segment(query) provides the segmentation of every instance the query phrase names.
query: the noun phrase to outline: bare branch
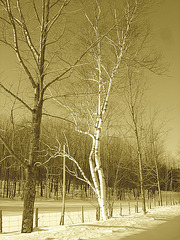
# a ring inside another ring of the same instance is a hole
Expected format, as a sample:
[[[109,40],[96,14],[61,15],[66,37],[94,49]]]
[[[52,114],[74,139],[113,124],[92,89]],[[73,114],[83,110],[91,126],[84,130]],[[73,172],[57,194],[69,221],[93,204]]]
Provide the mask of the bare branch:
[[[28,164],[26,163],[18,157],[15,153],[11,148],[5,141],[0,134],[0,139],[1,141],[12,156],[16,161],[20,163],[26,168],[28,167]]]
[[[5,40],[0,39],[0,43],[1,42],[6,45],[10,47],[14,50],[14,47],[11,43],[7,42],[6,38]]]
[[[25,21],[21,8],[19,0],[17,0],[17,8],[19,12],[21,19],[21,24],[26,40],[27,43],[33,55],[36,62],[36,64],[39,57],[39,55],[35,47],[32,42],[31,37],[27,28],[27,26],[25,22]]]
[[[76,124],[70,120],[67,119],[59,116],[57,116],[50,114],[46,113],[42,113],[42,115],[51,117],[59,119],[72,123],[74,125]]]
[[[109,33],[116,27],[116,24],[114,24],[107,32],[95,40],[96,41],[92,43],[81,55],[76,61],[61,74],[54,79],[50,82],[46,84],[43,90],[44,91],[46,91],[47,88],[54,83],[60,79],[66,74],[74,68],[77,67],[78,64],[82,59],[89,51],[91,49],[95,46]]]
[[[21,55],[20,52],[18,41],[18,39],[16,27],[14,20],[13,13],[12,15],[11,8],[9,0],[7,0],[7,5],[3,2],[4,9],[6,10],[12,27],[13,28],[14,42],[14,48],[13,48],[15,51],[19,61],[29,78],[29,79],[32,84],[33,88],[37,87],[36,86],[36,84],[29,70],[25,64]]]
[[[71,0],[64,0],[64,1],[61,7],[58,12],[48,23],[47,33],[48,32],[49,32],[51,28],[58,19],[60,16],[64,8],[65,7],[69,4]]]
[[[32,112],[33,110],[31,107],[20,98],[5,87],[4,88],[3,84],[0,83],[0,87],[2,87],[5,91],[16,99],[23,104],[26,108]]]
[[[94,138],[94,136],[88,131],[83,131],[79,129],[78,128],[77,118],[77,114],[75,113],[71,107],[64,104],[58,100],[54,97],[53,96],[53,95],[50,89],[48,89],[50,93],[52,99],[57,103],[68,111],[71,115],[74,121],[74,123],[73,123],[75,126],[75,131],[76,131],[82,134],[87,135],[88,135],[92,138]]]
[[[68,158],[70,160],[75,163],[84,179],[85,182],[92,188],[95,193],[96,193],[96,189],[94,188],[92,184],[86,176],[84,172],[77,161],[71,156],[69,154],[65,153],[66,154],[62,153],[59,153],[60,156],[64,156]],[[81,178],[78,179],[83,180]]]
[[[0,17],[0,19],[4,21],[10,25],[12,24],[4,18]]]
[[[7,159],[13,157],[10,155],[8,156],[7,156],[0,160],[0,163],[6,160]]]
[[[40,24],[41,24],[39,16],[37,10],[35,3],[35,0],[33,0],[33,6],[37,19],[39,23]]]

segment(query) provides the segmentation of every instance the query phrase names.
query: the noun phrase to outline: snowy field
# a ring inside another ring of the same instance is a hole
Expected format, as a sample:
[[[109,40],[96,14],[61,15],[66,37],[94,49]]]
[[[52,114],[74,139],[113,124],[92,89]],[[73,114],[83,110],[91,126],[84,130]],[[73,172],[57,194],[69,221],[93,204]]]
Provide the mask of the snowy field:
[[[85,223],[91,223],[96,221],[96,210],[95,206],[88,203],[89,202],[82,201],[76,201],[72,200],[66,203],[65,220],[65,225],[69,225],[82,223],[82,218]],[[38,227],[51,227],[58,226],[60,222],[61,215],[60,208],[57,207],[59,203],[50,201],[48,209],[48,204],[44,202],[40,202],[35,204],[39,209],[38,218]],[[19,202],[7,201],[4,205],[12,204],[9,209],[12,211],[11,207],[14,209],[13,214],[9,211],[3,211],[3,215],[2,224],[3,233],[8,233],[17,231],[21,232],[22,213],[19,209]],[[121,201],[114,204],[113,216],[116,217],[120,216],[120,212],[122,216],[130,215],[135,213],[135,205],[137,205],[136,201],[126,202],[128,201]],[[141,202],[138,202],[138,208],[140,212],[141,206]],[[35,225],[35,214],[34,216],[34,227]],[[83,207],[83,214],[82,211],[82,205]],[[52,205],[55,205],[53,209]],[[17,206],[17,212],[15,210]]]
[[[86,223],[81,223],[81,217],[80,212],[71,212],[68,218],[73,220],[73,213],[77,217],[79,213],[79,224],[73,224],[73,222],[64,226],[58,226],[59,222],[60,213],[54,213],[50,215],[48,213],[44,213],[39,219],[40,220],[41,218],[40,225],[44,225],[44,226],[35,229],[33,233],[27,234],[22,234],[16,231],[9,233],[8,232],[0,234],[0,239],[5,240],[41,240],[63,240],[98,239],[121,239],[127,236],[149,229],[153,228],[159,224],[163,223],[168,220],[176,216],[180,215],[180,205],[173,205],[175,206],[157,207],[153,207],[152,209],[148,209],[148,213],[145,217],[141,212],[128,214],[129,208],[123,216],[119,216],[119,209],[114,210],[114,217],[104,222],[91,221],[90,220],[88,224],[88,218],[85,218]],[[49,216],[52,216],[52,219],[54,219],[56,214],[58,217],[57,226],[52,222],[53,227],[46,227],[45,225],[49,225]],[[86,216],[95,216],[95,212],[89,209]],[[13,216],[15,222],[17,223],[17,216]],[[19,227],[21,223],[21,218],[19,215]],[[113,236],[117,236],[118,234],[118,238],[113,238]],[[11,216],[6,216],[5,218],[9,218]],[[180,237],[180,231],[179,234]]]

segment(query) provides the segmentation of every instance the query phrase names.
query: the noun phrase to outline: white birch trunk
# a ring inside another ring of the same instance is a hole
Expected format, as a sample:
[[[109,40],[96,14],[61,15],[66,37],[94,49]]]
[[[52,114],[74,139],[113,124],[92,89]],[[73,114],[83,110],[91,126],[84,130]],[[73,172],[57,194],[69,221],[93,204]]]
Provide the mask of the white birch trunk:
[[[95,140],[93,137],[93,142],[91,150],[89,157],[89,162],[91,174],[93,182],[95,187],[96,193],[98,197],[98,200],[100,206],[99,198],[100,200],[100,185],[98,179],[97,172],[95,170],[95,163],[93,161],[92,156],[95,150]]]
[[[96,131],[95,149],[95,157],[96,169],[98,173],[98,175],[100,186],[100,194],[99,203],[101,211],[101,215],[103,220],[107,220],[107,209],[106,192],[106,185],[104,173],[102,166],[100,155],[100,135],[102,119],[100,118],[99,117],[99,122],[98,127]]]

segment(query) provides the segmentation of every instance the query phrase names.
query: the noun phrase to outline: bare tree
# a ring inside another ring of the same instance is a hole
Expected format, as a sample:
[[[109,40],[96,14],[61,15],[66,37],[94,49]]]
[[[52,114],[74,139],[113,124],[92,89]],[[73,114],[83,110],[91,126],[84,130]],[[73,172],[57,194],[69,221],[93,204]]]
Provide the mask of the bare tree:
[[[135,57],[141,47],[142,41],[144,42],[146,38],[146,33],[143,38],[138,38],[139,31],[142,31],[138,25],[138,21],[142,23],[140,15],[144,8],[144,5],[142,1],[128,1],[119,12],[117,8],[116,10],[112,11],[112,15],[108,16],[114,27],[104,25],[104,7],[102,1],[94,0],[88,11],[85,4],[83,5],[83,9],[86,21],[87,21],[86,32],[82,37],[83,43],[88,49],[94,41],[98,43],[95,46],[91,48],[86,57],[87,64],[82,67],[79,70],[81,80],[81,89],[83,89],[84,93],[79,104],[80,108],[78,111],[77,106],[69,105],[61,101],[54,97],[54,100],[61,106],[70,112],[77,132],[90,136],[92,140],[92,145],[89,157],[89,164],[91,173],[92,181],[91,185],[95,191],[98,198],[98,202],[101,209],[102,219],[107,220],[106,183],[103,166],[103,160],[101,157],[100,149],[101,141],[106,124],[105,125],[106,114],[112,91],[121,84],[120,77],[124,72],[123,68],[126,61],[135,61]],[[50,97],[53,97],[53,93],[50,91]],[[97,40],[101,38],[101,42]]]
[[[82,58],[86,54],[88,50],[83,53],[71,64],[64,60],[62,56],[62,49],[66,45],[66,41],[63,37],[66,29],[66,23],[65,19],[66,10],[70,4],[70,0],[59,1],[43,0],[41,2],[31,1],[22,1],[18,0],[14,1],[8,0],[0,0],[1,8],[0,13],[1,33],[0,42],[9,47],[17,56],[17,61],[23,70],[22,78],[24,79],[25,87],[29,89],[28,95],[29,97],[23,97],[22,93],[23,89],[17,94],[13,92],[7,82],[6,85],[1,82],[0,87],[20,104],[30,113],[31,118],[30,122],[31,128],[31,134],[29,146],[29,155],[28,159],[22,159],[5,140],[1,134],[0,139],[9,152],[12,157],[16,161],[26,169],[26,183],[24,197],[24,205],[22,225],[22,233],[31,232],[33,229],[33,216],[35,196],[36,173],[36,162],[38,161],[40,133],[43,113],[43,109],[45,98],[45,93],[52,85],[69,77],[70,71]]]
[[[165,125],[164,121],[160,121],[160,117],[158,118],[159,115],[157,110],[153,114],[151,114],[149,124],[147,124],[146,139],[148,139],[147,146],[149,146],[149,157],[154,163],[155,169],[155,175],[158,191],[159,205],[162,206],[162,201],[161,186],[160,167],[161,163],[161,159],[163,159],[164,149],[163,150],[164,142],[164,137],[166,136],[167,132],[166,130],[165,132]]]
[[[140,75],[132,70],[132,68],[128,67],[127,70],[127,86],[125,90],[125,102],[127,107],[128,115],[130,115],[126,117],[126,119],[130,129],[130,133],[132,133],[135,139],[136,144],[136,148],[139,165],[139,176],[140,184],[142,199],[142,204],[143,212],[146,213],[146,206],[144,182],[143,169],[143,138],[144,132],[143,134],[144,123],[143,116],[144,112],[144,108],[143,104],[144,100],[143,98],[144,94],[144,84],[142,84]]]
[[[118,22],[120,21],[119,16],[115,9],[113,18],[116,25],[115,29],[111,32],[100,42],[90,52],[89,56],[91,63],[89,74],[85,68],[85,74],[83,77],[85,81],[93,83],[93,88],[97,93],[95,99],[93,99],[93,105],[91,99],[87,97],[87,105],[88,113],[87,111],[89,129],[88,132],[92,139],[92,146],[89,158],[89,162],[92,179],[98,198],[99,205],[101,209],[102,219],[107,220],[106,186],[105,177],[101,158],[100,147],[105,118],[113,83],[117,74],[124,55],[128,49],[129,45],[127,39],[129,39],[131,34],[130,29],[136,15],[138,4],[136,3],[131,6],[127,5],[124,10],[124,18],[123,16],[124,23],[122,27]],[[88,40],[91,45],[91,41],[96,41],[102,34],[102,24],[101,19],[103,16],[101,2],[99,1],[94,1],[95,6],[94,13],[94,17],[92,17],[84,10],[85,16],[90,26],[89,31],[90,37]]]

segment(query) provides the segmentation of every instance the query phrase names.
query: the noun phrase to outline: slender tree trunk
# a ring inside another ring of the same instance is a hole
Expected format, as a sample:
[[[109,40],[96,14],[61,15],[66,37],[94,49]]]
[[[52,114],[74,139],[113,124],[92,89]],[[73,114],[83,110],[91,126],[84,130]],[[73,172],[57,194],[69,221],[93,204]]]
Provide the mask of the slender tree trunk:
[[[146,214],[146,207],[145,194],[144,185],[143,170],[142,153],[141,145],[139,135],[138,128],[136,120],[137,122],[137,120],[135,116],[134,107],[133,109],[133,105],[131,102],[132,114],[134,126],[134,129],[136,138],[137,148],[138,157],[139,165],[139,170],[140,184],[142,200],[142,209],[144,214]]]
[[[158,187],[158,191],[159,205],[162,206],[162,198],[161,189],[159,175],[159,171],[157,163],[157,159],[155,157],[155,161],[156,173],[157,183]]]
[[[146,214],[146,207],[145,192],[144,187],[143,170],[142,153],[140,142],[138,130],[137,123],[135,119],[135,115],[133,107],[133,106],[131,103],[132,109],[132,114],[134,126],[135,135],[136,137],[137,149],[139,165],[139,170],[140,184],[142,200],[142,209],[144,214]]]
[[[146,208],[145,191],[144,186],[143,167],[143,158],[142,153],[143,155],[143,151],[141,143],[142,140],[140,136],[139,124],[141,120],[140,119],[142,118],[142,113],[138,111],[140,106],[136,106],[137,102],[142,101],[142,94],[143,93],[139,92],[138,84],[137,87],[135,84],[135,87],[132,78],[133,80],[133,73],[128,67],[128,73],[129,83],[128,88],[129,100],[128,105],[133,124],[133,130],[135,135],[137,150],[139,166],[139,176],[141,192],[142,200],[142,209],[145,215],[146,213]]]
[[[138,150],[139,164],[139,168],[140,182],[141,193],[142,199],[142,209],[144,214],[146,214],[146,206],[145,195],[144,184],[143,177],[143,173],[142,166],[143,168],[142,163],[141,154]]]
[[[153,128],[152,131],[152,152],[154,153],[153,155],[155,166],[156,171],[156,175],[158,190],[158,201],[160,206],[162,206],[162,198],[161,189],[160,182],[159,173],[158,164],[157,157],[158,159],[157,150],[155,148],[155,144],[153,138],[154,133],[153,132]]]

